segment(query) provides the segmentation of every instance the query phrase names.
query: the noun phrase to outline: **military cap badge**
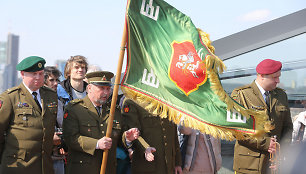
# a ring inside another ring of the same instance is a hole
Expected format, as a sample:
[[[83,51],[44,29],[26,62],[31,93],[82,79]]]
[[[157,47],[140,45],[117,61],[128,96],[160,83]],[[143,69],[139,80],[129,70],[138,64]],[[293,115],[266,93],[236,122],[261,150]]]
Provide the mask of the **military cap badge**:
[[[106,79],[105,75],[104,75],[101,80],[104,81],[106,81]]]

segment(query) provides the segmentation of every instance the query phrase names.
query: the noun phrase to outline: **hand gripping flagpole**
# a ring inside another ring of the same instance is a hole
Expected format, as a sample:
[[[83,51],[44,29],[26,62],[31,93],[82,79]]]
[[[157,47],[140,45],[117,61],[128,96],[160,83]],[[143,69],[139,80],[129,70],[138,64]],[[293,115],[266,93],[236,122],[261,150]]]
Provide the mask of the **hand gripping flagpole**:
[[[112,98],[110,113],[107,129],[106,133],[106,137],[111,137],[112,129],[113,125],[114,115],[115,111],[118,92],[120,81],[122,67],[126,45],[127,38],[126,23],[126,19],[124,27],[122,40],[120,50],[119,58],[118,63],[116,76],[114,86]],[[100,174],[105,174],[106,167],[107,163],[108,154],[108,150],[104,150],[103,154],[103,158],[101,166]]]

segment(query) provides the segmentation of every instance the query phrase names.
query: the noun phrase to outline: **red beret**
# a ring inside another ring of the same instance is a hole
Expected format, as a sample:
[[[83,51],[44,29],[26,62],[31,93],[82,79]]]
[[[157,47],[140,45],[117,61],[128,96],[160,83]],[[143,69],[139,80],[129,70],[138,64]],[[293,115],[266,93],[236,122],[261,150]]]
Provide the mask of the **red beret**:
[[[257,65],[256,70],[256,72],[259,74],[272,74],[280,70],[281,70],[282,66],[282,63],[280,61],[276,61],[271,59],[266,59],[262,61]]]

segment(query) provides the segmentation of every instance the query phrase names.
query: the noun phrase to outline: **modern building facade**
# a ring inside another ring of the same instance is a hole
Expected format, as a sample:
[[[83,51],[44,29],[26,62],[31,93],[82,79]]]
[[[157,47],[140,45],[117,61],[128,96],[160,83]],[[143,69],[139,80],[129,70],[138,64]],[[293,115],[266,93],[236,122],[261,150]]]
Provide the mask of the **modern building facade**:
[[[7,48],[6,50],[7,44],[8,43],[1,41],[0,42],[0,64],[5,64],[6,62],[7,53],[6,52]]]
[[[20,36],[9,33],[8,36],[6,48],[6,64],[3,78],[5,83],[3,84],[3,88],[6,89],[10,88],[17,85],[18,81],[18,77],[16,67],[17,63],[18,65],[19,47],[19,37]]]

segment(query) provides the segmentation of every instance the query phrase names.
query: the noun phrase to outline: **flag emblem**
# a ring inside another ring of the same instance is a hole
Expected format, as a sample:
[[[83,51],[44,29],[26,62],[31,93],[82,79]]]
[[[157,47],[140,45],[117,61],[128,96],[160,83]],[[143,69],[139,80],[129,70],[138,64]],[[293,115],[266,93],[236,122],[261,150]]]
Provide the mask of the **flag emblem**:
[[[67,118],[68,117],[68,113],[67,111],[64,115],[64,118]]]
[[[179,42],[174,41],[172,44],[172,55],[170,64],[169,69],[169,76],[172,82],[174,82],[179,89],[184,92],[184,93],[187,97],[191,92],[196,91],[199,87],[205,83],[207,79],[207,75],[204,62],[198,55],[192,42],[191,41]]]

